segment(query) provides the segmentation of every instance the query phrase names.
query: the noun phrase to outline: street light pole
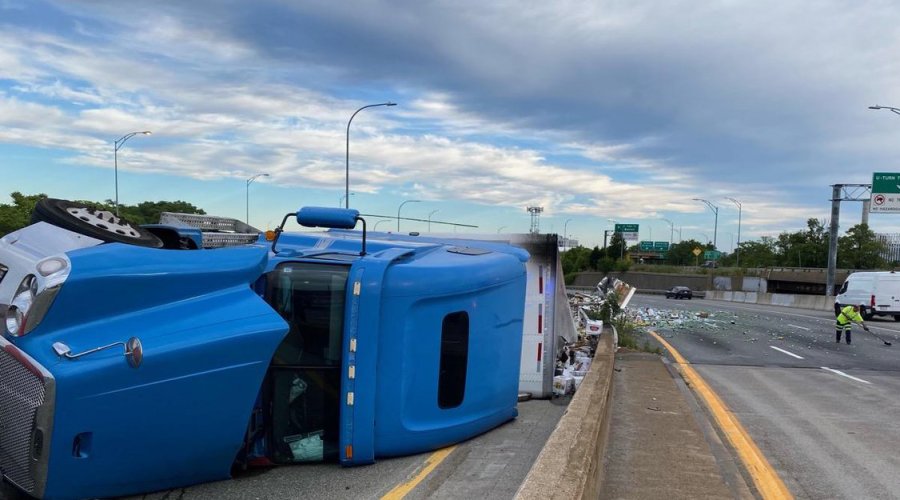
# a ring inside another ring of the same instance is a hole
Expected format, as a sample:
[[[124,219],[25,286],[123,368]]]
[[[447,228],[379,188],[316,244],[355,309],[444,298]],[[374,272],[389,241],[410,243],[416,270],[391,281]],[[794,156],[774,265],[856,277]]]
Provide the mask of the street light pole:
[[[348,121],[346,132],[346,152],[345,175],[345,191],[346,203],[345,208],[349,208],[349,140],[350,126],[354,117],[361,111],[367,108],[382,106],[394,106],[397,104],[389,101],[387,102],[362,106],[353,113]]]
[[[117,153],[127,140],[136,135],[150,135],[153,133],[149,131],[138,131],[129,133],[114,141],[114,160],[115,182],[115,206],[116,216],[119,217],[118,185],[117,160]]]
[[[704,199],[694,198],[693,201],[699,201],[706,204],[715,215],[714,231],[713,244],[714,249],[717,249],[717,226],[718,210],[720,209],[709,201]]]
[[[428,232],[430,233],[431,231],[430,227],[431,219],[433,214],[439,211],[439,209],[434,209],[436,210],[431,211],[428,216]]]
[[[742,205],[739,201],[735,199],[730,197],[726,197],[726,199],[730,200],[738,207],[739,211],[739,219],[738,232],[736,252],[736,263],[737,267],[740,267],[740,253],[741,231],[741,223],[742,209]]]
[[[674,228],[674,223],[666,218],[662,218],[661,220],[663,220],[669,224],[670,226],[670,236],[669,245],[671,248],[672,242],[673,244]]]
[[[568,223],[573,219],[570,218],[565,221],[564,226],[563,236],[565,244],[564,247],[568,248],[568,244],[567,227]]]
[[[869,106],[868,109],[876,110],[885,109],[890,111],[896,114],[900,115],[900,109],[893,107],[876,105],[874,106]]]
[[[245,223],[249,225],[249,187],[252,182],[256,179],[260,177],[267,177],[270,175],[267,173],[260,173],[255,175],[254,175],[246,180],[246,212],[245,217],[246,215]]]
[[[341,196],[339,199],[339,203],[338,207],[340,208],[344,203],[344,198],[346,198],[346,195],[341,195]],[[349,193],[350,197],[351,196],[355,195],[355,193]]]
[[[402,208],[406,203],[410,203],[421,202],[421,200],[406,200],[400,204],[398,208],[397,217],[397,231],[399,234],[400,228],[400,211]]]

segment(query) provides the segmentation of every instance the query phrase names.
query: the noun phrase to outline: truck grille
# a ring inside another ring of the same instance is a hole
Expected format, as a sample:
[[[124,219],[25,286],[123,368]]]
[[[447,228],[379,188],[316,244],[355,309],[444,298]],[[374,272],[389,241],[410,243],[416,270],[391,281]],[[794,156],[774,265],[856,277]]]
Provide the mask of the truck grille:
[[[32,493],[36,490],[33,464],[37,461],[32,455],[32,448],[38,445],[31,442],[35,423],[35,417],[39,407],[44,403],[45,389],[43,380],[23,365],[14,357],[5,350],[0,350],[0,470],[8,479],[27,492]]]

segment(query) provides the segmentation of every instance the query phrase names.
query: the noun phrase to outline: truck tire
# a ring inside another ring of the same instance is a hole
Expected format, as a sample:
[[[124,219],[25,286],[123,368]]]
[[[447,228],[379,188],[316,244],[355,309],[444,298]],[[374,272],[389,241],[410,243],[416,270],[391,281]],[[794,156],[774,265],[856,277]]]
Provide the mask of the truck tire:
[[[58,199],[46,198],[38,201],[31,215],[31,223],[44,222],[106,242],[116,242],[154,248],[163,248],[162,240],[142,227],[133,224],[121,218],[110,212],[91,208],[83,204]]]

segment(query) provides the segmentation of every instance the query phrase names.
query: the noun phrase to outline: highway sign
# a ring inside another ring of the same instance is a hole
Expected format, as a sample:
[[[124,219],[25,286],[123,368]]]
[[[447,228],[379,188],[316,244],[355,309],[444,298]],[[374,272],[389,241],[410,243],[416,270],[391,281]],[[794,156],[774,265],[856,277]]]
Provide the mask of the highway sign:
[[[654,249],[654,245],[652,241],[641,241],[639,245],[641,245],[639,247],[641,251],[651,251]]]
[[[664,241],[657,241],[653,243],[653,249],[656,251],[667,251],[669,248],[669,243]]]
[[[700,247],[695,247],[692,252],[695,256],[699,256],[703,251]]]
[[[702,253],[704,253],[704,260],[717,260],[721,257],[721,252],[716,250],[708,250]]]
[[[623,238],[627,241],[633,241],[638,239],[639,224],[615,224],[615,232],[621,234]]]
[[[875,213],[900,213],[900,173],[873,173],[870,204],[870,212]]]

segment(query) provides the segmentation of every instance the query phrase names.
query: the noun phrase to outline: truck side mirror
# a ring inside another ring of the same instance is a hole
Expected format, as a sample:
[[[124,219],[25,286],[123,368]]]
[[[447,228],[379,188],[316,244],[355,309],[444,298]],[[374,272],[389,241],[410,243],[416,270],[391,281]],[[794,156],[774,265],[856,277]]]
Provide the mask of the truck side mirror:
[[[288,218],[294,216],[299,224],[305,227],[321,227],[339,229],[354,229],[358,220],[363,223],[362,237],[362,248],[360,254],[362,256],[366,255],[366,221],[359,214],[358,210],[352,209],[321,207],[303,207],[295,213],[289,213],[285,215],[281,223],[275,230],[271,248],[273,253],[277,253],[276,244]]]
[[[130,366],[137,368],[142,364],[143,356],[142,342],[136,337],[132,337],[126,342],[125,349],[125,356]]]

